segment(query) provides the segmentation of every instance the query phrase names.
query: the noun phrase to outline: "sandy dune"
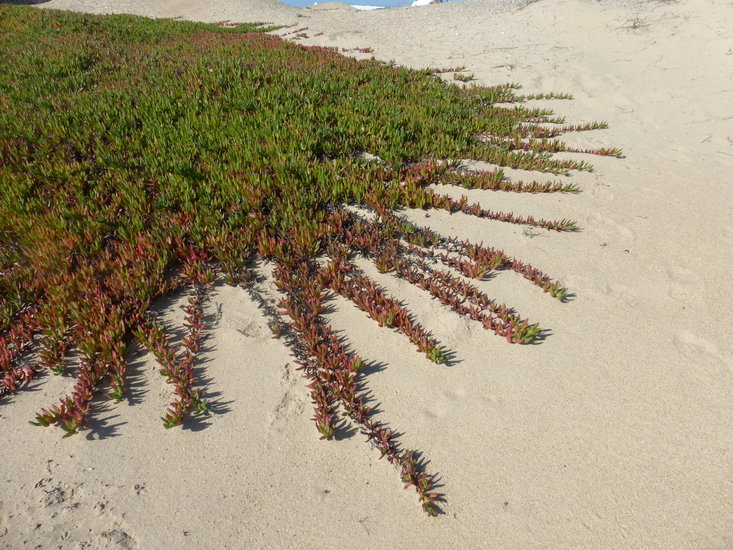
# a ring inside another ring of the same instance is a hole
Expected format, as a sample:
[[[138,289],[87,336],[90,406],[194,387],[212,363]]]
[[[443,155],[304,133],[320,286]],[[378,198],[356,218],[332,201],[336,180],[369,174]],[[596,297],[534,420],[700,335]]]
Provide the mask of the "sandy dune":
[[[568,284],[576,298],[563,305],[506,272],[480,286],[553,332],[540,346],[514,346],[451,313],[410,285],[370,270],[460,359],[451,367],[436,367],[414,352],[401,336],[379,327],[346,301],[336,300],[329,318],[370,362],[365,383],[379,404],[380,417],[402,432],[402,445],[423,451],[441,478],[447,499],[441,516],[430,519],[421,512],[413,492],[403,491],[396,471],[355,433],[338,441],[319,441],[304,383],[285,347],[273,338],[255,304],[242,290],[219,286],[207,310],[212,329],[200,366],[215,414],[166,431],[158,420],[171,396],[151,357],[132,349],[130,401],[104,404],[84,435],[62,440],[60,430],[31,428],[26,421],[70,388],[70,380],[46,375],[0,405],[0,548],[683,548],[733,548],[733,304],[730,271],[733,267],[733,3],[704,0],[605,3],[565,0],[514,3],[479,0],[402,10],[298,10],[264,0],[129,0],[125,1],[51,0],[42,7],[220,21],[264,21],[308,27],[305,44],[373,48],[375,58],[415,67],[464,65],[480,84],[519,82],[530,92],[572,92],[574,101],[542,101],[572,122],[607,120],[611,128],[567,137],[568,142],[586,147],[622,147],[624,159],[590,158],[596,171],[570,176],[583,190],[579,195],[517,196],[474,190],[469,197],[495,209],[578,220],[581,232],[557,234],[437,212],[407,212],[409,218],[445,233],[486,242],[534,264]],[[174,297],[161,303],[172,322],[182,322]]]

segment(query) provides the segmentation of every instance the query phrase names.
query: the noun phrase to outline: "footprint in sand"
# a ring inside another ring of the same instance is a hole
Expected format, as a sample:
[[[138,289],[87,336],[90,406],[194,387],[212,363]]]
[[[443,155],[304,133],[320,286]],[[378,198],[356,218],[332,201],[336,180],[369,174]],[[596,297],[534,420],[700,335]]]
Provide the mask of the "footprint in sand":
[[[638,292],[631,287],[630,286],[616,283],[600,284],[598,290],[604,295],[611,298],[614,301],[626,305],[635,304],[638,299]]]
[[[282,397],[274,409],[269,416],[269,425],[278,427],[291,424],[290,419],[303,413],[305,403],[300,384],[298,378],[292,370],[293,366],[290,364],[285,364],[280,370],[280,380],[283,391]]]
[[[729,372],[733,372],[733,363],[730,358],[726,358],[715,343],[704,338],[686,329],[678,331],[673,340],[675,348],[680,355],[693,363],[724,374],[726,368]]]
[[[695,284],[701,289],[705,288],[701,286],[700,278],[698,274],[683,268],[675,266],[668,270],[668,274],[671,280],[676,283],[686,285],[690,285]]]
[[[673,299],[686,304],[691,304],[702,305],[702,296],[704,295],[705,287],[701,277],[697,274],[684,268],[674,266],[666,271],[671,283],[667,292],[669,296]]]
[[[606,183],[596,182],[590,186],[590,193],[593,197],[602,199],[606,201],[610,201],[614,199],[615,195],[610,186]]]
[[[432,402],[431,407],[423,410],[424,417],[430,420],[440,419],[451,416],[457,408],[464,408],[468,402],[471,410],[495,410],[503,405],[500,397],[493,393],[482,396],[472,395],[464,388],[459,387],[452,390],[445,391]]]
[[[439,418],[445,417],[450,411],[454,409],[457,403],[463,398],[465,398],[466,392],[462,388],[458,388],[453,391],[445,391],[438,399],[434,405],[433,414]]]
[[[636,238],[636,233],[626,226],[618,224],[611,219],[596,213],[586,216],[586,222],[589,227],[593,226],[601,230],[606,230],[613,236],[632,240]]]
[[[221,314],[220,327],[228,329],[233,329],[246,337],[258,337],[264,334],[261,324],[258,320],[243,312],[235,311],[223,311]]]

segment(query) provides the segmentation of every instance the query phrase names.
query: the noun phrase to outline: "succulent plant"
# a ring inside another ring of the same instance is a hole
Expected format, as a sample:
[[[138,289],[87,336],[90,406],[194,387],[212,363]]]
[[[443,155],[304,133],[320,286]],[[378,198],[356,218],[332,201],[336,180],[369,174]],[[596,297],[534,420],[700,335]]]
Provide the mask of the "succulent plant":
[[[205,334],[204,309],[210,287],[217,279],[250,288],[253,260],[274,263],[282,319],[271,319],[272,335],[291,345],[313,400],[315,425],[322,438],[332,438],[340,428],[339,416],[357,424],[380,454],[399,468],[403,484],[416,490],[423,509],[434,516],[442,498],[416,452],[399,448],[394,431],[375,419],[364,390],[365,362],[342,343],[322,316],[329,293],[341,294],[382,326],[400,332],[421,353],[438,366],[451,356],[392,295],[356,267],[356,256],[372,261],[378,270],[404,280],[513,344],[535,341],[542,330],[505,304],[498,304],[474,284],[497,270],[513,270],[556,299],[566,300],[568,290],[539,269],[484,244],[458,240],[409,223],[399,216],[400,208],[433,208],[559,232],[576,229],[572,220],[548,220],[496,211],[439,193],[432,184],[519,193],[575,193],[579,189],[556,178],[572,170],[591,170],[588,162],[554,158],[557,151],[620,156],[619,149],[574,150],[556,139],[560,134],[602,128],[603,124],[566,125],[547,110],[522,105],[528,99],[567,99],[566,95],[520,96],[516,85],[458,87],[433,76],[436,69],[416,71],[372,60],[357,61],[326,48],[300,46],[263,33],[255,25],[230,27],[119,16],[92,16],[0,5],[0,396],[20,390],[41,370],[63,373],[72,357],[78,360],[71,393],[37,415],[34,424],[60,426],[69,436],[80,431],[94,410],[93,397],[107,386],[114,401],[126,398],[127,346],[136,339],[155,356],[176,397],[162,417],[166,428],[183,423],[188,415],[207,412],[204,388],[197,386],[197,357]],[[188,293],[183,341],[173,345],[168,328],[150,315],[152,300],[175,291]],[[467,158],[555,175],[546,182],[509,181],[501,170],[463,171],[458,160]],[[347,205],[362,205],[371,215],[356,214]],[[301,39],[305,28],[290,32]]]

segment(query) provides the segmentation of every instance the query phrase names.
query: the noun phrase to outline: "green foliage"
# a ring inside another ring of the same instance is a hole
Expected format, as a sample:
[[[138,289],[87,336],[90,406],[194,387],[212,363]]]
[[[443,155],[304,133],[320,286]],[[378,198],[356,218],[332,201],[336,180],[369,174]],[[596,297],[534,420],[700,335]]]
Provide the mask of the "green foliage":
[[[465,74],[456,72],[458,73],[454,73],[453,78],[454,80],[464,82],[469,82],[474,79],[474,77],[473,73],[469,73]]]
[[[428,353],[430,360],[437,364],[443,364],[447,361],[448,357],[447,353],[442,348],[438,347],[433,347],[435,348],[430,349]]]

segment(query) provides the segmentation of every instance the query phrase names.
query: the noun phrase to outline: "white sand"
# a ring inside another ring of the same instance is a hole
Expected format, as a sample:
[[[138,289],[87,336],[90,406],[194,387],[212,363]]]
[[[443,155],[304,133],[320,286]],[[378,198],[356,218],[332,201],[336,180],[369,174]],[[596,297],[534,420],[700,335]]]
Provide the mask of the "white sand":
[[[541,346],[514,346],[443,309],[413,287],[373,271],[460,360],[454,367],[436,367],[417,354],[401,336],[381,328],[340,299],[330,320],[350,338],[356,350],[373,361],[366,384],[380,404],[380,417],[403,433],[402,445],[423,451],[445,486],[444,516],[430,519],[420,511],[414,492],[402,490],[397,473],[357,434],[339,441],[318,440],[304,383],[282,343],[271,339],[264,320],[245,292],[222,286],[210,306],[212,333],[201,363],[216,414],[167,431],[159,421],[171,394],[149,356],[132,353],[130,402],[103,405],[84,435],[62,440],[60,430],[31,428],[26,421],[70,388],[69,380],[47,375],[0,406],[0,547],[5,548],[721,548],[733,548],[733,361],[732,346],[733,192],[733,3],[708,0],[611,4],[576,0],[544,0],[513,10],[510,2],[474,1],[401,10],[297,10],[266,1],[183,0],[107,2],[52,0],[43,7],[134,13],[215,21],[267,21],[309,27],[307,44],[373,48],[375,57],[415,67],[465,65],[483,85],[515,81],[530,91],[572,92],[576,100],[544,102],[573,122],[607,120],[611,129],[566,137],[572,145],[623,147],[625,159],[590,158],[596,172],[571,176],[584,191],[579,195],[521,196],[475,191],[469,195],[494,208],[579,221],[580,233],[556,234],[436,212],[410,212],[410,218],[444,232],[490,243],[534,264],[564,281],[578,297],[564,305],[506,273],[480,286],[554,332]],[[169,318],[180,321],[180,311],[171,306]]]

